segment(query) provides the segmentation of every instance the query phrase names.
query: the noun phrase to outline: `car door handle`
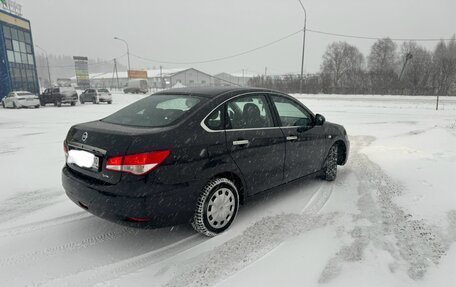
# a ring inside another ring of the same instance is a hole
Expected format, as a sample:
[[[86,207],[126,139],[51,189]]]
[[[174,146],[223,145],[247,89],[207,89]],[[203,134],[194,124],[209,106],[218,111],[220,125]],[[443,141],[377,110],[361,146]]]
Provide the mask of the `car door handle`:
[[[286,139],[288,141],[294,141],[298,139],[298,136],[287,136]]]
[[[233,146],[240,146],[247,145],[249,144],[249,140],[235,140],[237,141],[233,141]]]

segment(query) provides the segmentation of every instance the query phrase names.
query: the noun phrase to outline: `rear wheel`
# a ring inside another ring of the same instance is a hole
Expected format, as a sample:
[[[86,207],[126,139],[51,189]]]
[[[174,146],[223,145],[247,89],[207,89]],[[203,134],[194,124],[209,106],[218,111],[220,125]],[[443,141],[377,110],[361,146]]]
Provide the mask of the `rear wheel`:
[[[40,105],[36,105],[35,108],[40,108]]]
[[[193,228],[198,232],[206,236],[213,237],[229,228],[234,220],[238,210],[239,204],[239,194],[237,188],[233,182],[226,178],[217,178],[208,182],[202,191],[198,200],[192,223]]]
[[[6,108],[5,104],[2,100],[2,104],[3,108]]]
[[[44,101],[40,100],[40,105],[44,107],[46,104]]]
[[[76,104],[76,102],[71,102],[71,106],[75,106]]]
[[[337,145],[333,145],[330,149],[327,157],[324,164],[323,169],[324,173],[322,178],[328,181],[333,181],[336,179],[337,173],[337,165],[338,151],[338,147]]]
[[[112,101],[109,101],[106,103],[111,104],[112,104]]]
[[[85,103],[83,99],[81,97],[80,102],[82,104],[84,104]]]

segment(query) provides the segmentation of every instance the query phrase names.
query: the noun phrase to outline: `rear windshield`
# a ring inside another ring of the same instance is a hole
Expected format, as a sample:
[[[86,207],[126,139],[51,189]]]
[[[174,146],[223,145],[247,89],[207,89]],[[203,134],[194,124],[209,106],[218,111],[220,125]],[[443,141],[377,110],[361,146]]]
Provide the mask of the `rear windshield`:
[[[98,89],[98,92],[103,93],[108,93],[110,92],[106,89]]]
[[[107,117],[101,120],[105,122],[123,125],[143,127],[156,127],[167,126],[176,123],[197,106],[205,99],[199,97],[183,95],[152,95],[130,105]]]

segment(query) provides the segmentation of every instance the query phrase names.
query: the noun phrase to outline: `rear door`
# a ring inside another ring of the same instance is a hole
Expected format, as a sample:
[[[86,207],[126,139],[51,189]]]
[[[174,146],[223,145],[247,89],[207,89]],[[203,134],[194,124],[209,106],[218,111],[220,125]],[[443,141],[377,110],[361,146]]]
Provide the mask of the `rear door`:
[[[271,99],[278,117],[286,142],[286,151],[284,176],[286,181],[290,181],[310,174],[317,171],[321,168],[321,143],[322,137],[320,127],[315,127],[313,119],[313,114],[302,105],[293,99],[277,94],[272,94]]]
[[[226,104],[227,110],[227,126],[226,133],[227,147],[233,159],[243,175],[247,185],[247,194],[251,195],[278,185],[283,182],[283,172],[285,152],[285,142],[283,134],[280,128],[275,126],[269,104],[265,95],[258,93],[254,93],[235,98]]]

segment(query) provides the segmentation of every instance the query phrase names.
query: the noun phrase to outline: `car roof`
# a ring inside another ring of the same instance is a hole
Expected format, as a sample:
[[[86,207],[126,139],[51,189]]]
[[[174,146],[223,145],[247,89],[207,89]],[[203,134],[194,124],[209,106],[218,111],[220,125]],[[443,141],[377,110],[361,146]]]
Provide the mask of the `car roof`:
[[[175,94],[188,95],[201,96],[205,97],[212,98],[225,94],[229,93],[233,94],[237,94],[253,92],[278,92],[268,89],[258,88],[236,87],[199,87],[191,88],[185,87],[187,88],[178,88],[170,89],[158,92],[156,95],[165,94]]]

